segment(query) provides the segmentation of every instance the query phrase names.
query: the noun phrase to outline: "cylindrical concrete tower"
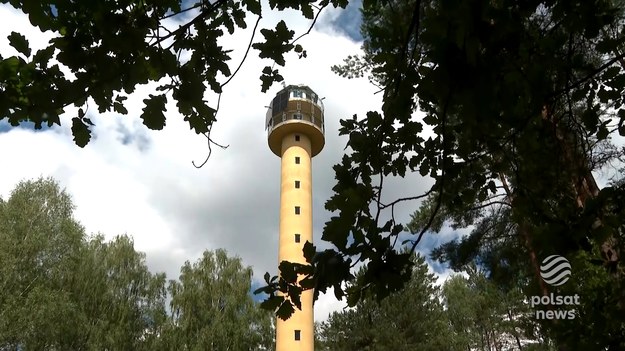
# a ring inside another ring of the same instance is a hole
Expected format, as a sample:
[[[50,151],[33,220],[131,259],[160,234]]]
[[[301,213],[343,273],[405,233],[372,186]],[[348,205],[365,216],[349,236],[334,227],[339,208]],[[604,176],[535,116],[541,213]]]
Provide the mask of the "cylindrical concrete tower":
[[[312,223],[312,186],[311,159],[320,152],[325,145],[324,130],[324,111],[322,101],[309,87],[301,85],[290,85],[281,90],[271,102],[267,113],[266,126],[268,130],[268,143],[272,152],[281,158],[280,222],[279,227],[279,262],[284,261],[305,263],[302,248],[307,241],[313,242]],[[297,310],[286,322],[278,318],[276,325],[276,351],[314,351],[313,293],[308,289],[301,297],[302,310]]]

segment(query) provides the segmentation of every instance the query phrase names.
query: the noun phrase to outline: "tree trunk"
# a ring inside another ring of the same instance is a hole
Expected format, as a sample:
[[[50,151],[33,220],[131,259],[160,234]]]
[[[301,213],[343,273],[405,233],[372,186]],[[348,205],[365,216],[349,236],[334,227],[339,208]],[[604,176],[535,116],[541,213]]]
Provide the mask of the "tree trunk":
[[[513,333],[513,335],[516,341],[518,347],[520,351],[522,350],[522,346],[520,342],[519,336],[516,328],[512,314],[512,312],[508,307],[507,310],[507,314],[512,327]]]
[[[543,296],[548,296],[549,292],[546,285],[542,279],[540,273],[540,266],[534,247],[533,247],[527,224],[524,220],[520,223],[518,223],[519,229],[519,233],[521,237],[522,242],[528,251],[535,278],[539,285],[540,290]],[[507,181],[503,174],[499,174],[500,178],[507,196],[512,207],[514,207],[515,197],[508,185]]]
[[[555,120],[547,106],[543,110],[543,119],[548,121],[551,125],[553,130],[554,136],[563,152],[564,164],[570,165],[572,189],[574,191],[576,204],[580,209],[584,207],[587,200],[598,196],[600,190],[589,166],[588,156],[576,148],[577,141],[577,137],[574,133],[562,126]],[[618,263],[619,259],[616,249],[616,239],[612,236],[601,244],[601,252],[605,267],[609,267]],[[598,217],[595,223],[593,229],[601,225],[601,221]]]

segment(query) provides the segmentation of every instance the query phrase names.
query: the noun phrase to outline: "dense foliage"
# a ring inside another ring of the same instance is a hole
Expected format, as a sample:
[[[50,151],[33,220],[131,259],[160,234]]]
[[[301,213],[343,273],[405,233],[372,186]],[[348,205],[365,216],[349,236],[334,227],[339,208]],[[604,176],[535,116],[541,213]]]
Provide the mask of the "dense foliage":
[[[443,315],[443,308],[438,299],[440,293],[435,285],[435,279],[433,274],[428,273],[428,267],[423,257],[415,257],[415,265],[413,269],[413,276],[405,289],[379,304],[372,298],[363,298],[352,308],[331,314],[327,321],[322,324],[319,337],[323,342],[323,346],[320,350],[336,351],[361,350],[450,350],[451,331]],[[364,274],[363,268],[358,275]]]
[[[9,37],[10,44],[20,54],[5,58],[0,52],[0,120],[7,118],[11,125],[16,126],[25,121],[33,122],[36,129],[61,123],[59,117],[70,105],[79,108],[78,113],[72,120],[72,132],[77,145],[84,147],[91,138],[90,127],[94,123],[85,115],[90,101],[94,102],[99,112],[114,111],[121,114],[128,114],[124,102],[139,84],[158,82],[158,92],[145,99],[141,117],[145,125],[152,130],[163,129],[167,120],[164,114],[166,102],[173,99],[179,111],[195,133],[205,135],[210,141],[210,131],[215,120],[218,101],[206,102],[205,95],[206,89],[219,94],[237,71],[229,65],[229,48],[223,47],[217,42],[224,36],[231,35],[239,28],[246,29],[250,16],[256,19],[254,34],[262,13],[261,0],[200,0],[196,1],[164,0],[146,2],[139,0],[105,1],[35,0],[1,0],[28,14],[31,23],[42,31],[53,31],[56,35],[46,48],[33,52],[26,37],[14,31]],[[253,34],[249,45],[257,50],[260,57],[270,59],[280,66],[285,64],[284,54],[292,51],[304,55],[304,50],[284,21],[280,21],[275,28],[260,29],[263,39],[255,43]],[[345,7],[348,0],[322,0],[315,2],[304,0],[270,0],[270,9],[294,9],[300,11],[305,18],[314,19],[326,6]],[[266,91],[272,83],[283,79],[278,70],[268,65],[261,71],[262,91]],[[69,71],[71,75],[64,74],[63,68]]]
[[[147,270],[144,254],[134,251],[132,240],[123,235],[106,242],[102,235],[86,236],[84,230],[74,218],[71,198],[52,179],[20,182],[7,200],[0,200],[0,305],[0,350],[101,350],[105,349],[160,350],[273,350],[274,333],[271,314],[260,309],[250,297],[251,268],[242,266],[240,259],[228,257],[224,250],[206,251],[195,263],[185,262],[178,279],[167,282],[164,274],[153,274]],[[318,326],[316,349],[329,351],[352,350],[465,350],[467,346],[484,350],[499,349],[504,346],[516,349],[516,344],[545,340],[542,334],[533,332],[536,323],[522,316],[528,311],[522,295],[511,293],[503,294],[478,271],[472,270],[467,280],[460,276],[452,277],[441,289],[435,285],[435,278],[422,256],[412,256],[412,276],[405,289],[379,303],[367,293],[353,309],[333,313],[328,320]],[[356,276],[361,279],[367,271],[363,267]]]
[[[317,350],[330,351],[374,350],[378,351],[439,350],[459,351],[474,350],[522,350],[547,351],[553,350],[549,339],[537,329],[537,323],[519,291],[503,293],[480,271],[471,267],[467,277],[459,275],[452,276],[441,286],[436,285],[422,256],[414,260],[413,275],[403,290],[392,295],[378,303],[370,296],[365,296],[352,308],[335,312],[319,326],[318,336],[320,340]]]
[[[144,254],[135,251],[132,240],[125,235],[106,242],[100,234],[89,238],[74,217],[71,198],[51,179],[20,182],[7,200],[0,200],[0,350],[189,350],[226,349],[247,350],[272,349],[273,341],[271,314],[260,309],[250,296],[251,268],[242,266],[240,259],[228,257],[225,251],[205,252],[203,257],[193,265],[188,262],[182,267],[180,279],[167,282],[164,273],[154,274],[147,269]],[[166,302],[168,290],[172,299],[168,309]]]

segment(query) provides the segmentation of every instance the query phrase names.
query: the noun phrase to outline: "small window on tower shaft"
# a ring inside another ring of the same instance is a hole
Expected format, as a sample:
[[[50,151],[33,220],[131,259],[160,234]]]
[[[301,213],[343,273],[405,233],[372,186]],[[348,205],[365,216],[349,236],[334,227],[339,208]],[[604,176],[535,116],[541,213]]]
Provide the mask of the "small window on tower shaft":
[[[301,235],[300,234],[296,234],[294,235],[295,239],[295,243],[300,243],[301,237]]]
[[[295,141],[300,141],[300,136],[299,135],[295,135]]]
[[[295,157],[295,162],[296,164],[300,164],[300,157]]]
[[[295,206],[295,214],[298,215],[300,214],[300,208],[299,206]]]
[[[300,330],[296,330],[295,329],[294,334],[295,341],[300,341],[301,337],[301,332]]]
[[[295,183],[295,188],[298,189],[300,188],[300,181],[296,180]]]

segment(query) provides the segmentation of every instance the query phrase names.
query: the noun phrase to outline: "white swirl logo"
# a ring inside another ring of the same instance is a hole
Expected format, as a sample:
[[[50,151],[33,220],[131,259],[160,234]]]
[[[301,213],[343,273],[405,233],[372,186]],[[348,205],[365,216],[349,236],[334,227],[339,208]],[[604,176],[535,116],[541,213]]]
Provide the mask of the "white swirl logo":
[[[571,266],[567,259],[561,256],[557,255],[552,255],[545,258],[542,262],[540,268],[541,272],[541,276],[545,282],[553,286],[559,286],[567,282],[571,274]]]

